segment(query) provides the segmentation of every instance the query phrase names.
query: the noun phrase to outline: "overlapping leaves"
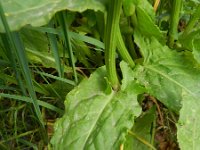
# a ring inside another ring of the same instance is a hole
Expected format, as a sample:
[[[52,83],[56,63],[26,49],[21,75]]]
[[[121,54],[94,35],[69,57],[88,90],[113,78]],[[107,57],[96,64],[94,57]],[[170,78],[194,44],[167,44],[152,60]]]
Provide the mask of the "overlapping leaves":
[[[137,79],[145,86],[149,93],[157,98],[162,102],[170,109],[177,111],[181,108],[180,115],[179,123],[177,124],[178,130],[178,141],[180,146],[183,150],[190,149],[199,149],[200,128],[198,126],[200,123],[198,116],[200,111],[200,108],[198,107],[200,94],[200,83],[199,85],[200,77],[200,67],[194,59],[191,53],[182,52],[178,52],[170,49],[166,46],[161,45],[155,38],[146,39],[136,34],[135,39],[136,43],[140,48],[144,57],[144,61],[143,65],[137,67],[136,70],[137,74],[136,75]]]
[[[137,71],[138,72],[137,77],[146,87],[152,95],[156,96],[160,100],[167,106],[173,110],[177,111],[181,108],[180,102],[182,98],[182,90],[186,91],[192,95],[196,95],[199,91],[197,82],[199,78],[200,80],[199,73],[199,69],[193,68],[196,66],[195,62],[190,53],[180,53],[170,49],[166,46],[162,46],[155,38],[147,39],[140,37],[139,34],[135,36],[135,41],[140,48],[142,52],[144,57],[144,61],[143,66],[138,66]]]
[[[144,92],[143,88],[138,85],[135,81],[132,75],[133,73],[131,69],[122,61],[121,66],[123,74],[123,78],[121,90],[118,92],[113,91],[109,85],[106,80],[106,74],[105,67],[98,69],[91,75],[89,79],[85,80],[76,88],[67,95],[65,103],[66,108],[66,112],[62,118],[56,123],[55,128],[55,133],[52,139],[52,143],[55,149],[98,149],[119,149],[120,145],[125,139],[126,134],[128,129],[132,127],[134,122],[134,118],[140,114],[141,109],[137,101],[137,96]]]
[[[11,30],[17,30],[24,26],[25,25],[30,24],[33,26],[39,26],[47,24],[53,15],[57,12],[62,10],[66,10],[77,11],[82,12],[88,9],[104,11],[105,10],[105,6],[104,4],[105,0],[25,0],[27,1],[21,0],[5,0],[0,2],[2,3],[5,13],[5,15],[9,24]],[[4,30],[2,22],[0,20],[0,32],[4,32]]]

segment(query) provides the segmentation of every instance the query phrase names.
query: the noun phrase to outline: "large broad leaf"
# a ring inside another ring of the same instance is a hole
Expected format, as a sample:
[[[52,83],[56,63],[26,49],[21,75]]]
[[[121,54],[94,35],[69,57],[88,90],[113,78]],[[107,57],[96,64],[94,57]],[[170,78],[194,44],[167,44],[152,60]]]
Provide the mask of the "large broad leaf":
[[[179,123],[177,126],[178,132],[178,139],[180,147],[184,150],[192,149],[195,150],[199,149],[200,141],[200,127],[199,129],[200,120],[199,116],[200,110],[199,106],[200,90],[200,67],[194,59],[192,54],[184,52],[182,53],[172,50],[165,46],[163,46],[154,38],[149,39],[145,39],[137,35],[135,37],[137,45],[139,46],[143,54],[144,58],[144,62],[143,66],[140,66],[135,70],[138,71],[137,78],[145,85],[149,92],[151,94],[158,98],[161,101],[170,108],[176,111],[180,108],[180,102],[182,99],[182,108],[180,112],[180,116]]]
[[[93,149],[100,150],[107,149],[109,150],[114,149],[119,149],[120,144],[124,142],[127,131],[129,129],[133,126],[135,116],[139,116],[141,109],[137,101],[137,95],[144,92],[142,88],[135,82],[132,76],[133,72],[123,61],[121,65],[122,70],[124,79],[123,80],[121,90],[118,92],[113,91],[111,87],[105,78],[106,76],[106,72],[105,67],[98,69],[91,75],[89,79],[84,80],[80,85],[73,90],[67,95],[65,103],[66,111],[63,117],[56,122],[55,127],[55,133],[51,141],[55,150],[60,150],[68,149],[72,150]]]
[[[183,106],[180,112],[180,115],[179,122],[177,125],[178,132],[177,133],[179,145],[181,149],[182,150],[199,150],[200,140],[200,116],[199,118],[200,110],[200,100],[199,102],[200,95],[199,97],[195,96],[197,97],[192,96],[186,92],[183,92]],[[199,84],[200,79],[196,82]],[[195,85],[194,88],[196,88]]]
[[[12,31],[13,30],[17,30],[24,26],[25,25],[30,24],[33,26],[38,26],[45,25],[51,18],[56,12],[67,9],[73,11],[77,11],[81,12],[90,9],[97,11],[97,10],[104,11],[105,9],[104,2],[107,0],[3,0],[1,2],[3,6],[7,20]],[[0,21],[0,32],[4,32],[5,31],[1,20]]]
[[[147,39],[140,36],[140,34],[135,34],[135,41],[139,47],[144,57],[144,61],[143,66],[138,66],[136,70],[138,72],[136,76],[140,82],[144,84],[150,93],[155,96],[161,101],[169,108],[177,112],[181,108],[182,90],[186,91],[191,95],[199,95],[200,89],[200,84],[197,83],[200,81],[200,76],[199,65],[198,67],[195,60],[194,62],[193,56],[189,53],[179,53],[174,50],[170,49],[166,46],[161,45],[155,38]]]

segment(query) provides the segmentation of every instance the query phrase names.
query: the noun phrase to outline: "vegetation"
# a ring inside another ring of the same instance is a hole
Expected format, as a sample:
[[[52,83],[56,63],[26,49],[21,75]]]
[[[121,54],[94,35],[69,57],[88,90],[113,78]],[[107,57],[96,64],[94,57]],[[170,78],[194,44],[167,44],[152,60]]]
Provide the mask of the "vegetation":
[[[42,0],[38,1],[32,0],[9,0],[0,2],[0,134],[0,149],[53,149],[58,150],[68,149],[72,150],[83,149],[99,149],[142,150],[157,149],[164,150],[168,149],[195,150],[199,149],[200,141],[199,115],[200,111],[200,46],[199,42],[200,36],[199,20],[200,16],[200,1],[196,0],[96,0]]]

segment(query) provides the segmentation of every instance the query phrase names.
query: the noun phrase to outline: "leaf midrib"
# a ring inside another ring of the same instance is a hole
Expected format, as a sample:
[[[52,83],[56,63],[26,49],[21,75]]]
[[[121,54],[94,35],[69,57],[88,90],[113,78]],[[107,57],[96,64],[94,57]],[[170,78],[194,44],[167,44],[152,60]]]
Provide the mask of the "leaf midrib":
[[[94,122],[92,126],[91,124],[91,129],[90,129],[86,138],[85,137],[85,141],[83,145],[84,145],[83,148],[85,148],[87,142],[93,130],[99,119],[102,114],[103,114],[104,110],[110,102],[110,100],[111,102],[114,96],[115,96],[115,92],[113,90],[111,94],[108,98],[109,100],[107,102],[104,106],[105,107],[102,107],[101,111],[98,112],[100,112],[98,116],[95,118],[97,118]]]

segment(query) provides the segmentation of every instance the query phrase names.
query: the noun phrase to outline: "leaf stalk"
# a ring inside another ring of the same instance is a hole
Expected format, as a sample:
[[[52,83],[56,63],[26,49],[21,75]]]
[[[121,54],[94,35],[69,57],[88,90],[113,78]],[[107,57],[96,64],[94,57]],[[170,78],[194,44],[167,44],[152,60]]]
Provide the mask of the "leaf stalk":
[[[116,69],[116,62],[115,58],[116,54],[117,36],[117,31],[119,26],[120,12],[121,12],[122,0],[112,0],[114,1],[109,1],[107,18],[106,26],[105,31],[105,61],[106,67],[108,74],[108,78],[114,90],[117,90],[119,87],[119,82]]]

